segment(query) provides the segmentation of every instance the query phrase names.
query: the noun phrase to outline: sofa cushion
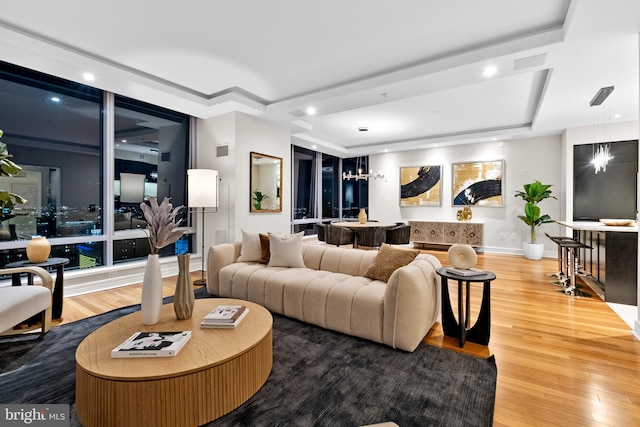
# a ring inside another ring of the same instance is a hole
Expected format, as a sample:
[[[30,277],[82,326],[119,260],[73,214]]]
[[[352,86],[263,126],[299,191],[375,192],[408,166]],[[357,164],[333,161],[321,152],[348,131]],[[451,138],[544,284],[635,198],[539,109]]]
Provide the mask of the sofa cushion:
[[[0,333],[4,332],[23,321],[44,310],[52,304],[52,295],[50,290],[43,286],[8,286],[0,288]]]
[[[392,273],[399,268],[407,265],[416,258],[416,257],[420,252],[419,250],[399,249],[383,243],[374,260],[365,272],[364,276],[372,279],[387,282]]]
[[[270,258],[268,264],[270,267],[306,267],[303,258],[302,243],[304,232],[288,235],[280,235],[269,233]]]
[[[268,234],[261,233],[260,232],[259,237],[261,248],[261,252],[262,256],[260,262],[267,265],[270,259],[270,247],[269,238]]]
[[[249,232],[242,229],[242,243],[240,256],[238,258],[237,262],[261,262],[262,258],[262,250],[259,233]]]

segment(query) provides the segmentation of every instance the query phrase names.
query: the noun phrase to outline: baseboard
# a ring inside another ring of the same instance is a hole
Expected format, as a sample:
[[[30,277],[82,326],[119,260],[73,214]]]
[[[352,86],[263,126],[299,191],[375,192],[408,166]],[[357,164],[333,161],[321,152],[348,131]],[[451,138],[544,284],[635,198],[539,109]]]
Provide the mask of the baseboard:
[[[128,262],[108,267],[98,267],[87,269],[65,271],[64,282],[64,293],[65,297],[69,297],[140,283],[143,277],[146,260]],[[161,257],[160,260],[162,278],[178,274],[177,256]],[[190,271],[201,270],[201,256],[198,254],[191,254],[190,261]]]

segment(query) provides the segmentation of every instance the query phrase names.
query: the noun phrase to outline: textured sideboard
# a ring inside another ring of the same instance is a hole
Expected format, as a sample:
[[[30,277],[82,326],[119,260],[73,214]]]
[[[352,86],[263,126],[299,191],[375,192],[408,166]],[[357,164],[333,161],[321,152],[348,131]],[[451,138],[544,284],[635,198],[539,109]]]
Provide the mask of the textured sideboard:
[[[411,227],[411,235],[410,240],[414,245],[427,244],[447,245],[458,244],[466,244],[477,247],[483,246],[483,223],[475,221],[407,221]]]

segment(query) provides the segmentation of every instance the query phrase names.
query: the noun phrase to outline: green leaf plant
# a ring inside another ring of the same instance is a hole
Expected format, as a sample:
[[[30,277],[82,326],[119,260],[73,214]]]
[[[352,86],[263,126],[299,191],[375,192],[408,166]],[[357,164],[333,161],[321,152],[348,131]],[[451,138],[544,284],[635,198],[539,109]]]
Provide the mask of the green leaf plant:
[[[253,199],[256,203],[253,204],[255,210],[261,210],[261,201],[269,197],[263,193],[257,190],[252,191],[254,195]]]
[[[13,156],[9,154],[8,149],[5,143],[0,142],[0,176],[4,176],[8,177],[13,176],[21,172],[22,168],[11,160]],[[0,221],[5,218],[5,213],[3,212],[5,209],[12,210],[16,204],[22,204],[28,201],[19,195],[10,192],[2,189],[0,189]],[[3,131],[0,129],[0,139],[3,135]]]
[[[524,214],[517,217],[530,227],[530,236],[532,245],[536,243],[536,228],[542,224],[556,222],[547,214],[542,215],[538,203],[545,199],[549,198],[558,199],[551,194],[550,185],[541,184],[541,182],[536,180],[535,182],[524,185],[524,191],[517,191],[514,197],[520,197],[525,201]]]

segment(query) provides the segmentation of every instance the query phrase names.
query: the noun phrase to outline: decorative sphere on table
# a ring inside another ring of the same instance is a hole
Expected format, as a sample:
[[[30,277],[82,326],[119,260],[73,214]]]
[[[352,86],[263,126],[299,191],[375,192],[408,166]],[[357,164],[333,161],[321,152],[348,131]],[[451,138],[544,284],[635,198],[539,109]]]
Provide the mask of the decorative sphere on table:
[[[477,259],[477,255],[474,249],[470,245],[460,244],[454,244],[449,248],[448,253],[448,259],[452,266],[456,268],[463,269],[469,269],[475,266]]]
[[[46,261],[49,257],[51,250],[51,246],[45,237],[41,236],[33,236],[28,245],[26,249],[27,256],[30,262],[35,263],[41,263]]]

